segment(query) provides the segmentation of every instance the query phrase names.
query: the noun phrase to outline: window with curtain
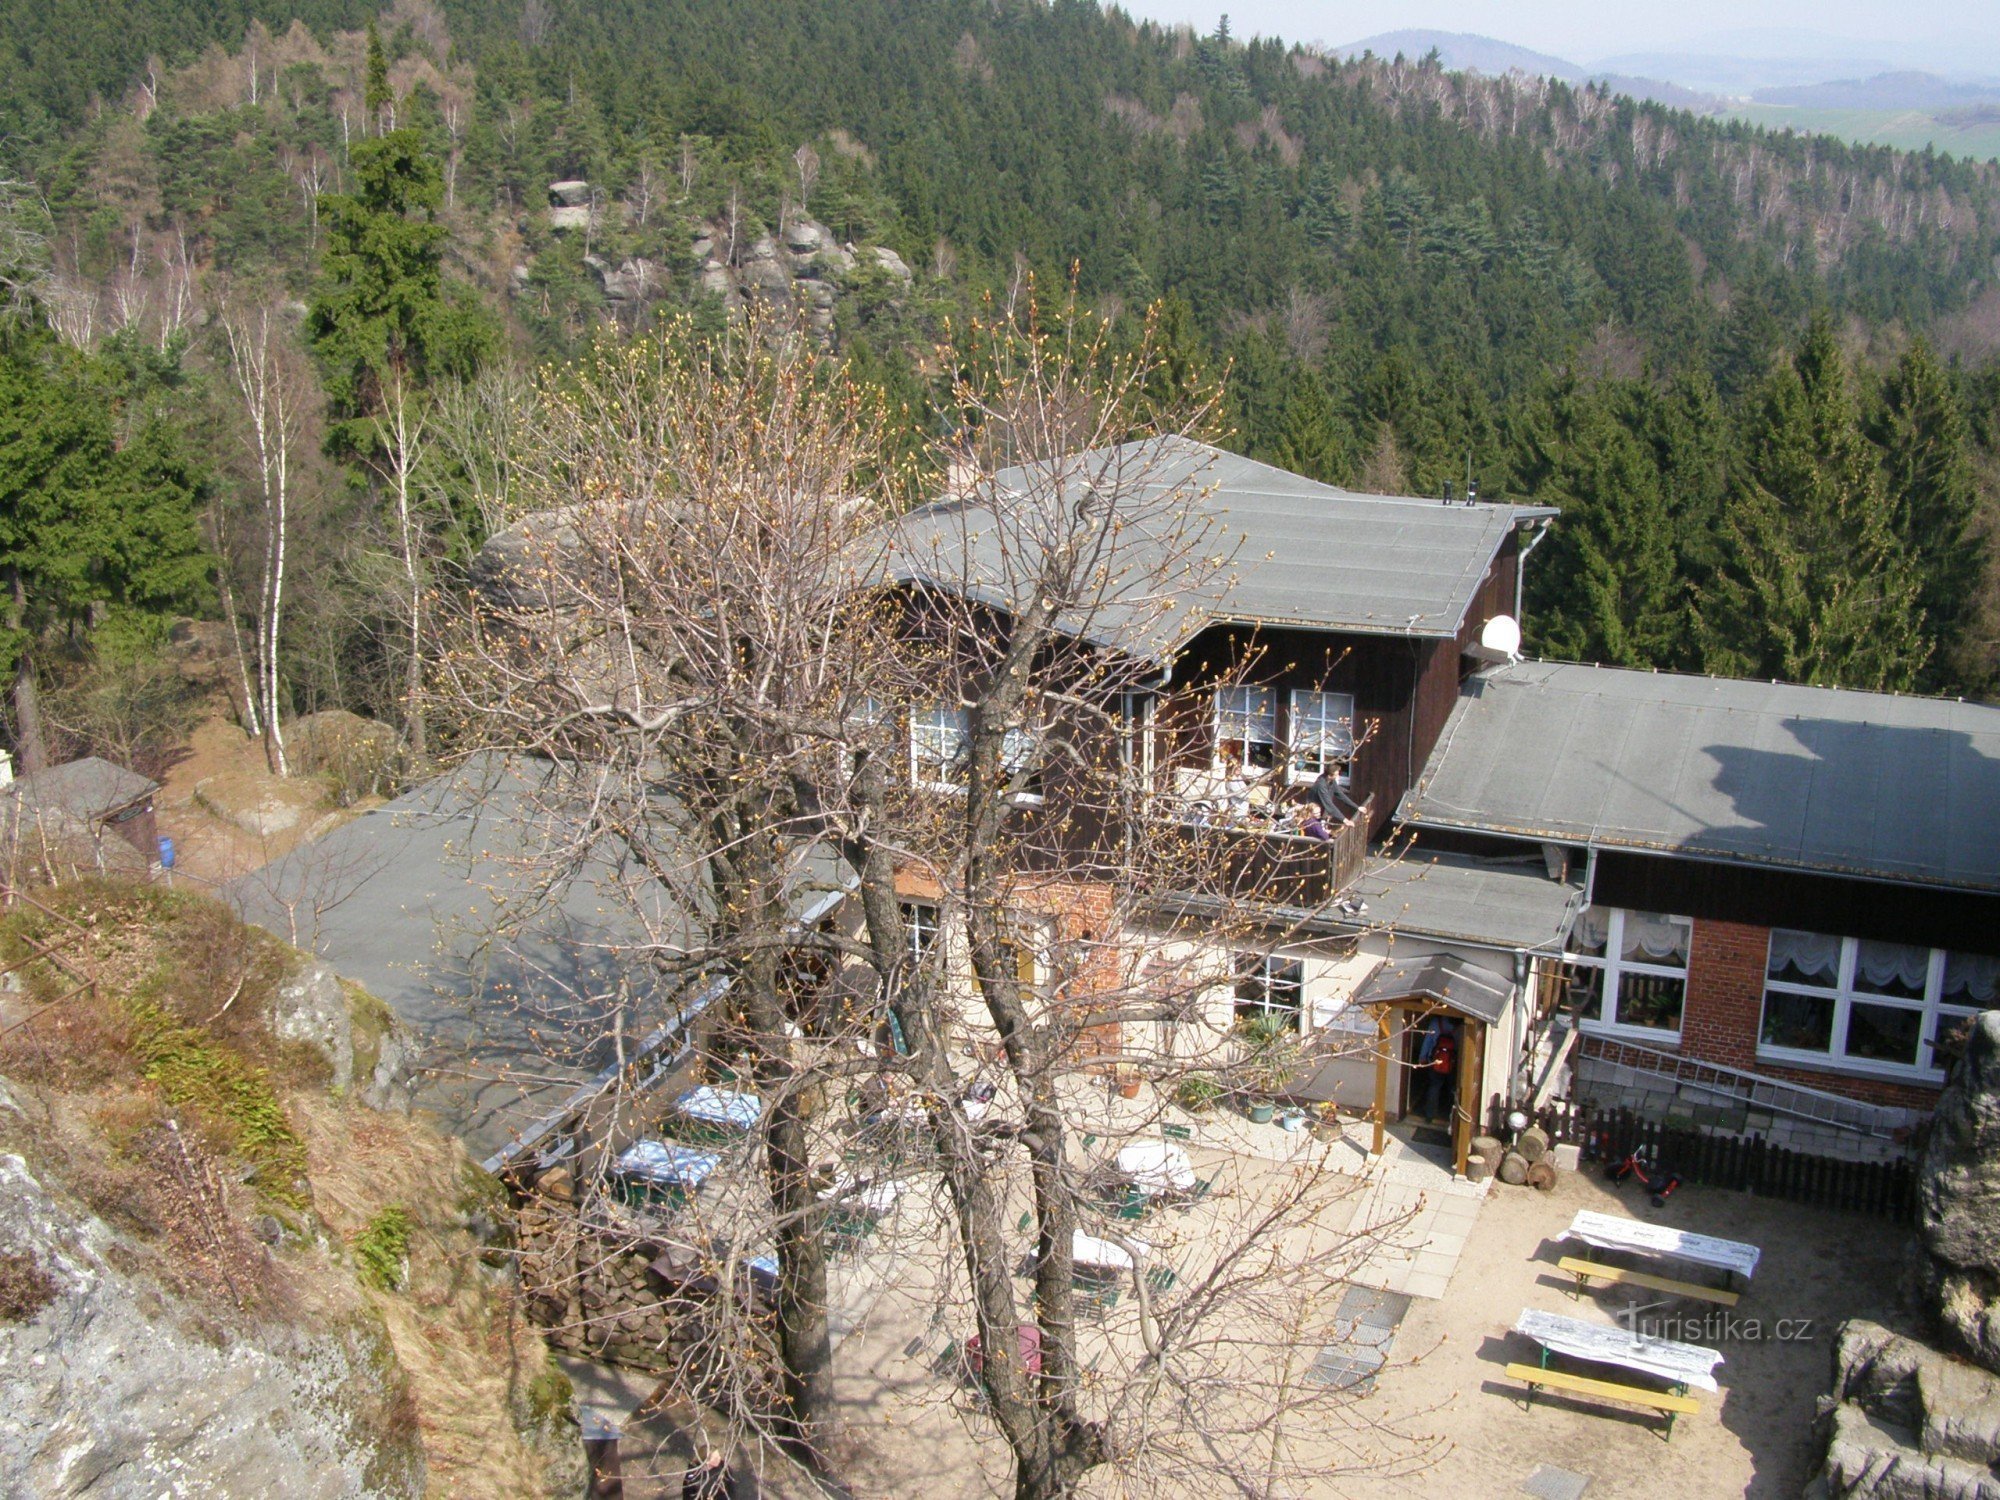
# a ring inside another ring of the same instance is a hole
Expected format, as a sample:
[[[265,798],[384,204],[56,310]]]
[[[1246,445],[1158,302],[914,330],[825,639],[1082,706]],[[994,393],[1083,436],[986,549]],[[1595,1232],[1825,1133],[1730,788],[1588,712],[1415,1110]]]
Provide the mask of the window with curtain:
[[[1240,975],[1235,988],[1235,1014],[1238,1021],[1265,1015],[1278,1015],[1297,1019],[1303,999],[1303,965],[1301,961],[1274,955],[1238,955],[1237,964]]]
[[[1771,932],[1759,1036],[1759,1056],[1779,1061],[1840,1064],[1861,1070],[1935,1078],[1939,1072],[1938,1037],[1994,999],[2000,988],[2000,960],[1875,939],[1859,939],[1776,928]]]
[[[936,948],[941,930],[940,910],[934,905],[926,903],[899,903],[898,909],[905,928],[913,962],[921,965]]]
[[[1232,756],[1248,769],[1269,769],[1274,766],[1277,740],[1277,689],[1263,686],[1234,686],[1215,689],[1216,745],[1218,758],[1225,760]]]
[[[910,717],[910,739],[912,775],[916,784],[944,788],[963,787],[966,775],[966,759],[969,717],[964,708],[942,703],[929,703],[913,707]]]
[[[1349,785],[1354,748],[1353,737],[1354,700],[1351,694],[1293,690],[1289,696],[1289,721],[1287,729],[1290,780],[1307,784],[1323,773],[1331,774],[1342,787]]]
[[[1564,956],[1571,973],[1568,1000],[1586,1030],[1630,1031],[1653,1040],[1670,1040],[1678,1037],[1685,994],[1692,923],[1687,918],[1613,908],[1588,907],[1576,917]]]
[[[1001,754],[1001,768],[1012,781],[1019,781],[1012,798],[1018,803],[1040,803],[1044,800],[1042,778],[1039,766],[1043,736],[1040,729],[1014,728],[1005,731]]]

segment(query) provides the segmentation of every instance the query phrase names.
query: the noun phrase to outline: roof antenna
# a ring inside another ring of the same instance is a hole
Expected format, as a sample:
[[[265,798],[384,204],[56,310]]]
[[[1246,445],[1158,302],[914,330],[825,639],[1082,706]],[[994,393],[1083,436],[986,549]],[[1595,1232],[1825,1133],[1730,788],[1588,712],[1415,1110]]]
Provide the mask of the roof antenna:
[[[1477,485],[1472,473],[1472,457],[1468,447],[1466,454],[1466,472],[1465,503],[1469,505],[1476,503],[1477,499]]]

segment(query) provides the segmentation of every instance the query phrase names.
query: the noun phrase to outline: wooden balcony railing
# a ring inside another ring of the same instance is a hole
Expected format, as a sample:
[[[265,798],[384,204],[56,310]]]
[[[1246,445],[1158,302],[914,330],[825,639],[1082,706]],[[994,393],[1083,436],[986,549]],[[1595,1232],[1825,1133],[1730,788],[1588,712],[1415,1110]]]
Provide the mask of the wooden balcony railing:
[[[1153,817],[1172,821],[1201,848],[1197,865],[1228,894],[1246,901],[1309,909],[1329,903],[1360,876],[1366,859],[1371,808],[1365,802],[1347,822],[1329,826],[1330,840],[1304,834],[1302,798],[1236,815],[1219,809],[1211,799],[1162,793],[1153,800]]]

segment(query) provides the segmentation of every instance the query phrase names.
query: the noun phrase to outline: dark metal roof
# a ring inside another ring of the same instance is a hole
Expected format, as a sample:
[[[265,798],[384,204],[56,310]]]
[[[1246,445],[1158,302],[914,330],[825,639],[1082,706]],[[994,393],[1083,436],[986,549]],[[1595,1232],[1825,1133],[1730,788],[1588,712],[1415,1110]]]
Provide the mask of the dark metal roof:
[[[1649,850],[1936,886],[2000,891],[2000,708],[1941,699],[1528,661],[1470,678],[1422,774],[1401,805],[1405,823],[1474,829],[1537,839]]]
[[[1311,908],[1268,903],[1259,908],[1273,929],[1301,936],[1348,936],[1374,932],[1443,939],[1502,949],[1555,951],[1582,896],[1576,882],[1550,880],[1539,856],[1530,861],[1485,859],[1457,853],[1436,853],[1420,848],[1395,855],[1372,858],[1338,901]],[[1150,913],[1173,918],[1241,916],[1240,904],[1230,898],[1187,893],[1167,894],[1145,905]]]
[[[1555,951],[1582,894],[1578,883],[1550,879],[1539,856],[1529,862],[1488,860],[1455,853],[1432,853],[1418,848],[1397,856],[1372,860],[1345,894],[1366,904],[1366,914],[1344,918],[1335,908],[1334,919],[1356,930],[1388,929],[1393,932],[1470,942],[1499,948]]]
[[[1438,1001],[1467,1016],[1491,1023],[1499,1022],[1513,987],[1510,979],[1455,955],[1439,954],[1418,959],[1386,961],[1357,990],[1353,1003],[1364,1006],[1427,999]]]
[[[1088,496],[1114,496],[1120,514],[1132,517],[1109,550],[1092,618],[1074,626],[1081,635],[1135,654],[1162,658],[1209,623],[1230,622],[1425,637],[1455,637],[1504,539],[1521,521],[1555,515],[1548,509],[1456,503],[1348,492],[1184,438],[1158,438],[1074,455],[1044,470],[1008,469],[970,497],[925,506],[905,519],[891,545],[890,574],[899,581],[935,584],[1006,610],[1031,579],[1037,538],[1065,530],[1059,515]]]
[[[554,858],[573,835],[560,800],[537,795],[546,770],[534,761],[480,757],[373,810],[234,883],[228,891],[247,917],[311,952],[385,1001],[426,1047],[420,1098],[481,1157],[502,1149],[614,1058],[613,1013],[622,1001],[627,1051],[660,1021],[684,983],[670,964],[674,950],[698,943],[703,925],[688,905],[693,888],[668,890],[607,839],[592,848],[576,878],[544,890]],[[839,875],[829,856],[812,849],[802,862],[797,899],[808,904]]]

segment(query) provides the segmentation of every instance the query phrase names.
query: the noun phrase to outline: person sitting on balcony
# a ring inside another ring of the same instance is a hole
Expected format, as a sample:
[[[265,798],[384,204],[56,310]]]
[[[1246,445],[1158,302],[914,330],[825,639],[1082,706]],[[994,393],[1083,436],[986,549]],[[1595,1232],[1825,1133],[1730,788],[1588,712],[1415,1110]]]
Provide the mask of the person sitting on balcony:
[[[1360,808],[1345,794],[1332,772],[1323,768],[1310,787],[1310,795],[1324,822],[1329,826],[1342,826],[1360,813]]]
[[[1306,837],[1319,841],[1332,841],[1334,836],[1316,810],[1306,816],[1301,826],[1301,831]]]
[[[1225,748],[1221,754],[1222,767],[1216,797],[1217,809],[1224,818],[1240,820],[1248,817],[1250,810],[1251,784],[1244,774],[1241,755],[1232,748]]]

